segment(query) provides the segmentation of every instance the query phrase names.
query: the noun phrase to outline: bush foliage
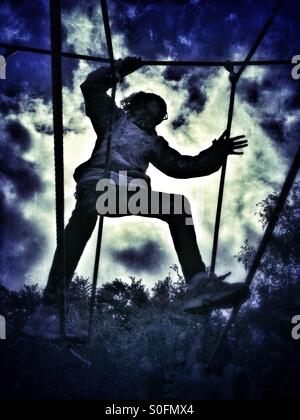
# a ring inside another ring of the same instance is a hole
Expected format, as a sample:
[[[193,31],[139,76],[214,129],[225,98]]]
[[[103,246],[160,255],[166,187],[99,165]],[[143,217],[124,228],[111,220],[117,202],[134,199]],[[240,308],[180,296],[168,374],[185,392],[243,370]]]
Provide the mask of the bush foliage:
[[[184,314],[182,308],[185,290],[185,283],[176,265],[172,267],[167,277],[157,282],[151,291],[141,281],[131,277],[128,282],[118,279],[103,285],[97,290],[95,333],[93,340],[89,347],[66,347],[27,338],[20,333],[24,324],[41,301],[41,292],[37,286],[26,286],[18,293],[0,287],[0,311],[7,319],[9,340],[0,343],[1,388],[1,395],[10,399],[193,399],[297,399],[300,382],[300,363],[299,342],[291,339],[292,317],[300,313],[300,292],[299,271],[300,249],[300,186],[298,183],[291,194],[259,271],[252,286],[252,298],[243,307],[237,320],[215,361],[213,373],[206,375],[205,366],[215,342],[228,316],[227,311],[216,311],[209,316],[191,316]],[[91,287],[88,279],[75,275],[69,294],[69,309],[76,308],[79,312],[83,322],[87,325]],[[258,212],[263,228],[267,224],[278,195],[274,194],[258,205]],[[247,240],[237,257],[247,270],[251,264],[257,244],[250,244]],[[83,360],[88,360],[91,364],[90,369]]]

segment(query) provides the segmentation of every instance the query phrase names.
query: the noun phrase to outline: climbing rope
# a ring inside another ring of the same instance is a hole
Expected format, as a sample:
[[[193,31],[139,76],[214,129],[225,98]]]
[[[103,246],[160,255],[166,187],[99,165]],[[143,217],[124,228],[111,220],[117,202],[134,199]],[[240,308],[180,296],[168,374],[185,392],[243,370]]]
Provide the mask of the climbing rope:
[[[56,90],[61,84],[61,31],[57,30],[61,17],[59,4],[53,0],[51,3],[51,25],[53,80],[54,91],[53,99],[55,103],[54,115],[55,137],[55,154],[57,185],[56,189],[57,201],[57,238],[61,267],[64,267],[64,234],[61,233],[64,229],[64,218],[63,193],[63,188],[60,181],[63,179],[63,137],[62,114],[62,97],[60,98]],[[234,111],[235,97],[237,84],[245,69],[251,62],[251,60],[272,24],[283,1],[279,0],[274,8],[273,13],[267,21],[246,58],[242,63],[238,73],[234,73],[234,65],[226,63],[225,67],[230,71],[231,91],[227,125],[227,140],[230,138]],[[109,171],[111,151],[112,129],[114,120],[117,80],[110,25],[107,4],[106,0],[100,0],[110,64],[112,72],[113,84],[110,118],[107,135],[106,170],[107,176]],[[92,338],[94,312],[98,277],[102,243],[104,222],[104,217],[100,216],[96,249],[89,317],[88,338]],[[211,270],[215,271],[218,247],[221,218],[227,166],[227,159],[223,166],[221,176],[217,209],[212,257]],[[63,290],[60,304],[61,334],[64,335],[65,327],[65,294]],[[60,273],[60,278],[64,280],[64,268],[62,268]],[[59,119],[59,110],[61,110],[61,118]],[[209,64],[204,62],[202,65]]]
[[[108,10],[106,0],[100,0],[103,19],[106,38],[107,46],[112,74],[113,88],[112,86],[111,104],[110,117],[107,134],[106,135],[107,145],[105,170],[106,176],[109,177],[109,175],[111,156],[112,130],[115,117],[115,101],[118,81],[116,72],[114,55]],[[93,279],[89,315],[88,339],[92,339],[94,313],[96,297],[97,285],[102,244],[104,221],[104,216],[100,214],[99,221],[98,233],[95,257]]]
[[[247,67],[270,28],[284,0],[278,0],[271,15],[266,22],[263,28],[259,34],[242,65],[237,73],[234,72],[234,67],[232,63],[229,63],[225,66],[230,73],[231,89],[230,101],[229,108],[227,126],[227,140],[230,139],[234,112],[235,97],[237,85],[243,73]],[[224,194],[227,165],[227,158],[222,168],[219,191],[215,224],[211,266],[210,268],[211,272],[215,272],[218,248],[221,219]]]
[[[290,192],[296,179],[300,165],[300,147],[299,147],[284,184],[282,190],[275,207],[270,217],[268,225],[258,249],[250,270],[246,279],[246,286],[250,287],[255,277],[257,271],[261,263],[262,259],[273,236],[273,233],[277,224],[281,213],[288,198]],[[207,369],[208,372],[210,372],[215,358],[238,314],[243,304],[238,304],[233,310],[227,323],[220,335],[209,358]]]
[[[234,110],[235,96],[238,83],[243,73],[249,64],[273,23],[283,3],[283,0],[278,0],[270,16],[263,27],[248,54],[244,62],[237,73],[234,72],[234,66],[229,63],[226,67],[230,73],[231,89],[230,103],[229,107],[227,129],[227,139],[230,139]],[[270,240],[284,203],[293,184],[285,185],[282,192],[282,197],[285,198],[283,203],[279,200],[282,206],[273,216],[273,220],[276,220],[275,225],[271,224],[269,228],[268,228],[260,246],[255,260],[246,280],[246,286],[250,287],[265,251]],[[211,266],[211,271],[214,272],[216,267],[220,227],[226,175],[227,165],[227,158],[222,168],[216,216],[214,237]],[[208,364],[208,372],[209,372],[214,360],[214,359],[227,335],[242,305],[237,305],[233,310],[229,320],[217,341],[210,356]],[[298,168],[295,175],[295,165],[291,166],[292,175],[288,177],[287,182],[289,182],[291,177],[296,176]]]
[[[57,247],[57,268],[58,284],[60,284],[59,296],[60,334],[63,339],[65,336],[66,299],[65,289],[66,287],[65,276],[65,257],[64,208],[64,164],[63,125],[63,108],[62,85],[61,46],[62,48],[61,27],[61,4],[60,0],[50,0],[51,45],[52,69],[52,89],[53,111],[54,150],[55,170],[56,206],[56,225]]]
[[[59,309],[60,313],[60,336],[65,337],[65,248],[64,225],[64,168],[62,78],[61,57],[105,63],[110,63],[113,81],[111,117],[109,122],[107,136],[106,171],[109,172],[111,150],[112,130],[114,118],[117,81],[108,10],[106,0],[100,0],[106,37],[109,59],[66,52],[62,52],[61,43],[61,0],[50,0],[51,42],[51,50],[0,43],[0,47],[17,51],[29,52],[46,55],[51,55],[52,61],[52,85],[53,107],[54,144],[56,205],[56,225],[59,277],[61,288]],[[269,60],[251,61],[258,48],[271,26],[284,0],[279,0],[276,4],[273,11],[244,61],[227,62],[221,61],[167,61],[147,60],[143,61],[143,65],[166,66],[225,67],[230,73],[231,91],[227,125],[227,139],[230,138],[234,109],[235,95],[238,82],[247,66],[282,65],[291,65],[290,60]],[[246,280],[247,287],[251,285],[271,238],[283,208],[296,177],[299,169],[300,149],[298,149],[296,156],[292,165],[275,208],[271,216],[269,224],[260,245],[253,263]],[[104,218],[100,216],[94,269],[89,318],[89,339],[92,335],[94,311],[104,223]],[[227,161],[222,168],[216,218],[211,267],[211,271],[215,270],[217,257],[219,237],[227,165]],[[210,356],[208,368],[210,368],[219,349],[236,318],[242,305],[238,305],[233,311]],[[235,66],[240,66],[239,72],[235,73]]]

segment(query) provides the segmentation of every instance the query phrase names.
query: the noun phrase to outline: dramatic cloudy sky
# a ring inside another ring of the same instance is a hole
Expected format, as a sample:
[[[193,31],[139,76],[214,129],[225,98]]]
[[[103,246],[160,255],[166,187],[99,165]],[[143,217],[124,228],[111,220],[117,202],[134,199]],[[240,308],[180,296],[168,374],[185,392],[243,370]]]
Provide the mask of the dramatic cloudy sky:
[[[1,182],[0,199],[0,250],[1,282],[15,288],[27,282],[45,283],[55,246],[54,181],[50,57],[18,52],[8,60],[7,81],[1,81],[0,104],[0,178]],[[256,204],[281,185],[298,142],[300,99],[300,81],[291,80],[291,65],[268,68],[248,68],[239,86],[232,134],[247,134],[251,146],[243,158],[230,157],[222,223],[218,272],[233,270],[233,280],[241,279],[245,274],[234,257],[247,237],[254,245],[262,233],[256,211]],[[125,0],[109,0],[109,9],[112,23],[113,41],[116,56],[137,55],[147,59],[174,59],[178,60],[209,59],[243,59],[272,7],[274,0],[261,1],[255,0],[163,0],[159,1]],[[173,147],[186,154],[196,154],[224,131],[226,125],[230,86],[227,73],[223,68],[211,69],[146,67],[127,78],[118,93],[118,100],[137,90],[150,90],[163,96],[169,107],[169,120],[159,127],[159,134],[163,135]],[[145,220],[141,218],[126,218],[105,222],[104,243],[101,265],[101,279],[107,281],[119,276],[125,279],[132,275],[143,278],[150,286],[169,272],[169,266],[177,261],[167,227],[162,222]],[[90,155],[96,139],[90,123],[83,113],[83,103],[79,86],[95,64],[64,59],[64,91],[66,218],[70,216],[74,202],[73,194],[75,185],[72,176],[75,167]],[[150,167],[154,188],[166,191],[183,193],[191,199],[199,242],[205,262],[209,263],[210,259],[219,178],[219,174],[206,178],[182,181],[171,179]],[[44,0],[29,2],[13,0],[2,0],[0,6],[1,41],[46,48],[50,47],[48,2]],[[64,50],[101,56],[107,56],[99,4],[98,0],[63,0],[63,22]],[[300,52],[299,45],[300,30],[300,5],[298,1],[287,1],[267,37],[257,53],[256,58],[277,58],[290,59]],[[78,268],[78,273],[91,278],[95,245],[93,236]]]

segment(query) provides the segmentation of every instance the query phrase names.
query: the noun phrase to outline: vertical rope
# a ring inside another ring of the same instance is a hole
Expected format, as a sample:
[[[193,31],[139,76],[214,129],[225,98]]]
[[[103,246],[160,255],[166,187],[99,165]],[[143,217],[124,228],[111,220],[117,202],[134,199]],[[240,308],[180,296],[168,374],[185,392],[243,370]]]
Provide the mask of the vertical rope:
[[[57,253],[58,257],[57,274],[60,286],[59,295],[60,331],[61,337],[65,337],[65,250],[64,217],[64,158],[63,135],[63,109],[62,86],[62,76],[61,53],[62,48],[61,27],[61,0],[50,0],[50,15],[51,37],[52,69],[53,126],[54,134],[55,177],[56,199],[56,217]]]
[[[275,18],[276,17],[283,2],[283,0],[278,0],[270,16],[267,20],[261,31],[255,41],[246,58],[244,62],[241,66],[237,74],[232,74],[231,80],[232,84],[229,110],[227,128],[227,139],[230,139],[234,108],[235,96],[237,84],[240,78],[250,62],[271,26]],[[223,201],[224,195],[226,174],[227,168],[227,158],[222,168],[220,183],[218,200],[215,224],[213,247],[211,265],[211,271],[214,272],[216,267],[217,254],[218,250],[219,236],[222,212]]]
[[[107,139],[106,161],[105,170],[106,175],[108,178],[109,174],[111,156],[112,130],[115,115],[115,102],[117,86],[117,80],[114,56],[108,10],[106,0],[100,0],[101,7],[108,51],[112,73],[113,85],[111,99],[110,117],[106,139]],[[89,316],[88,337],[90,341],[93,333],[93,325],[96,296],[98,277],[103,235],[104,221],[104,216],[100,215],[99,219],[99,223],[97,241],[95,257],[93,278],[92,287]]]

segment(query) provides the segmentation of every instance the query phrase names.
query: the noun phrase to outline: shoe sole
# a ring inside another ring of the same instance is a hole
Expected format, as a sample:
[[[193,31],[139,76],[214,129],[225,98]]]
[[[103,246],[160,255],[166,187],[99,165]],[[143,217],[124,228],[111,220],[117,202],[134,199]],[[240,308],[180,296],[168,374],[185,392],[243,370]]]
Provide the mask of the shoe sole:
[[[227,292],[211,293],[205,294],[187,301],[184,306],[184,312],[194,315],[202,315],[207,313],[215,309],[230,309],[239,303],[243,303],[248,300],[250,296],[250,292],[248,288],[242,287],[233,291]]]

